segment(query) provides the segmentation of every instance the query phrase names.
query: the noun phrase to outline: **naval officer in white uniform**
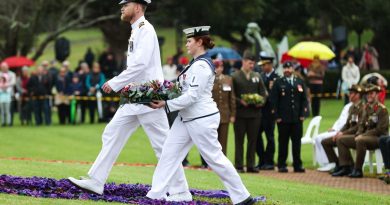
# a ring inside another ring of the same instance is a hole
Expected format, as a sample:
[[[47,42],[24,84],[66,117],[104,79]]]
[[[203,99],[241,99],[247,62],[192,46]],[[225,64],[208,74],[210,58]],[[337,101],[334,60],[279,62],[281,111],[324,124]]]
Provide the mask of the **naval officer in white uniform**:
[[[212,170],[214,170],[223,182],[234,204],[252,204],[256,202],[250,195],[232,164],[222,152],[222,148],[218,140],[218,134],[217,130],[220,122],[220,116],[219,111],[212,97],[212,90],[215,77],[214,66],[210,58],[206,57],[206,50],[212,48],[214,45],[209,35],[209,26],[203,26],[186,29],[184,31],[187,37],[186,47],[190,55],[194,58],[191,62],[179,75],[178,80],[182,89],[182,95],[176,99],[165,101],[154,101],[150,106],[157,109],[163,107],[168,111],[180,111],[172,126],[167,139],[164,145],[162,154],[154,173],[152,187],[146,196],[152,199],[163,199],[171,181],[175,179],[174,173],[170,170],[175,170],[181,167],[181,162],[189,151],[191,147],[195,144],[203,157]],[[174,201],[190,201],[191,195],[185,194],[177,194]]]
[[[149,138],[156,155],[158,159],[161,155],[163,144],[167,137],[169,129],[169,124],[164,109],[153,109],[147,106],[136,104],[126,104],[120,107],[113,118],[106,127],[103,133],[102,138],[103,146],[97,158],[88,173],[89,178],[83,178],[80,180],[70,177],[69,180],[76,185],[83,188],[99,194],[103,193],[105,183],[112,167],[122,149],[133,132],[141,125]],[[153,26],[145,19],[144,14],[147,4],[151,3],[151,0],[123,0],[118,4],[122,5],[121,14],[121,20],[131,23],[132,33],[129,42],[127,62],[127,69],[103,85],[104,92],[109,93],[113,91],[117,92],[130,83],[134,82],[138,83],[142,83],[154,80],[164,81],[163,77],[158,40]],[[175,176],[169,186],[168,194],[173,195],[180,193],[189,193],[188,189],[188,185],[185,178],[183,169],[180,165],[173,172]]]

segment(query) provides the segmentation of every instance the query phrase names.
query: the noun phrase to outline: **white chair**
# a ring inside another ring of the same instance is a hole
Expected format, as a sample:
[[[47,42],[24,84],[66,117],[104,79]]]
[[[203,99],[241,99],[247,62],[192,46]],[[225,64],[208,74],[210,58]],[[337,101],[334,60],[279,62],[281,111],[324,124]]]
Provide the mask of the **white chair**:
[[[313,165],[317,164],[316,163],[316,156],[315,151],[314,140],[313,139],[318,135],[319,131],[320,123],[322,118],[321,116],[317,116],[313,118],[312,119],[309,124],[305,134],[303,138],[301,138],[301,144],[312,144],[313,150]],[[289,162],[292,162],[292,145],[293,144],[289,143],[289,157],[288,155]]]
[[[369,172],[370,174],[374,173],[374,166],[376,166],[377,170],[377,174],[379,174],[383,173],[383,169],[384,165],[382,155],[379,148],[375,150],[367,150],[365,157],[363,168],[364,170],[364,167],[369,166]],[[351,154],[353,158],[354,161],[356,161],[356,151],[355,149],[351,149]],[[374,153],[375,155],[375,163],[374,160]]]
[[[373,173],[373,168],[376,164],[377,169],[377,173],[380,174],[382,173],[384,164],[383,161],[382,155],[380,149],[375,149],[377,150],[368,150],[366,154],[366,156],[367,154],[369,159],[368,160],[369,172],[372,173]],[[374,164],[373,160],[374,162],[373,157],[375,153],[375,162]]]
[[[384,165],[383,158],[380,149],[375,149],[377,150],[369,150],[367,151],[365,161],[364,166],[368,165],[369,167],[369,171],[372,175],[373,171],[373,167],[376,166],[377,170],[377,174],[379,174],[383,173],[383,169]],[[375,162],[374,164],[373,157],[375,153]],[[390,115],[389,117],[389,124],[390,122]],[[367,156],[368,154],[368,158],[367,160]]]

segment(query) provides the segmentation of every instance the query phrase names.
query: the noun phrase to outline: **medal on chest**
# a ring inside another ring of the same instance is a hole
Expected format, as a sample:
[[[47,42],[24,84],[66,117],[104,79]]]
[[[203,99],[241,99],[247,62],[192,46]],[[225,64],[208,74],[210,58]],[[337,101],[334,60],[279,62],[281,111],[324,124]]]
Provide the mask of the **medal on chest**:
[[[187,86],[186,78],[187,78],[186,74],[184,74],[180,77],[182,78],[182,82],[183,86]]]
[[[225,91],[231,91],[232,89],[230,85],[228,84],[223,84],[222,86],[222,90]]]
[[[135,39],[133,31],[129,39],[129,52],[133,52],[134,50],[134,41]]]
[[[374,114],[370,116],[370,119],[373,123],[377,123],[378,122],[378,118],[377,114]]]
[[[302,85],[298,84],[297,87],[299,92],[303,92],[303,88]]]
[[[134,48],[134,43],[130,38],[129,43],[129,52],[133,52]]]
[[[351,122],[358,122],[358,115],[354,114],[352,114],[351,117]]]
[[[269,80],[269,89],[271,90],[273,86],[274,82],[272,79],[270,82]]]

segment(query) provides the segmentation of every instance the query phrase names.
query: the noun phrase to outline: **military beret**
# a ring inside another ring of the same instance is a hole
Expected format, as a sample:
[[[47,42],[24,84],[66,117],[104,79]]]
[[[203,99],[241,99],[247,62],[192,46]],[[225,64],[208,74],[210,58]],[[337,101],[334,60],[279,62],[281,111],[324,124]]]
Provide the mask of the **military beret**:
[[[132,2],[141,4],[146,5],[150,4],[151,2],[151,0],[121,0],[119,4],[120,5],[121,5]]]
[[[365,92],[368,92],[366,93],[374,91],[375,92],[379,92],[381,91],[381,87],[373,84],[367,84],[365,88]]]
[[[364,91],[364,89],[359,85],[355,84],[351,86],[348,90],[351,92],[363,93]]]
[[[293,65],[290,61],[286,61],[283,65],[283,68],[286,68],[293,67]]]
[[[187,28],[182,31],[186,34],[186,36],[187,38],[203,36],[209,35],[210,26],[199,26],[197,27]]]

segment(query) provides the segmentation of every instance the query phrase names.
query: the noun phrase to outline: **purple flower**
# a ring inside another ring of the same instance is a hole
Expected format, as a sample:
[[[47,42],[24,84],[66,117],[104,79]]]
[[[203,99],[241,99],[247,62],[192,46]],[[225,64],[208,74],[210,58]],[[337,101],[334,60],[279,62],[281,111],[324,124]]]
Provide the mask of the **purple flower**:
[[[205,205],[216,204],[209,201],[216,201],[221,200],[221,204],[229,200],[229,196],[227,192],[222,190],[213,190],[209,191],[192,189],[191,192],[196,198],[201,198],[203,199],[190,202],[168,202],[164,200],[153,200],[146,197],[147,192],[150,190],[151,186],[142,184],[119,184],[111,183],[105,184],[104,195],[98,195],[83,191],[70,183],[67,179],[62,179],[58,180],[50,178],[35,177],[27,178],[18,177],[6,175],[0,175],[0,193],[15,194],[35,197],[50,198],[75,199],[126,203],[146,205],[166,205],[175,204],[180,205],[184,204],[199,205]],[[266,197],[256,197],[256,201],[265,201]]]

